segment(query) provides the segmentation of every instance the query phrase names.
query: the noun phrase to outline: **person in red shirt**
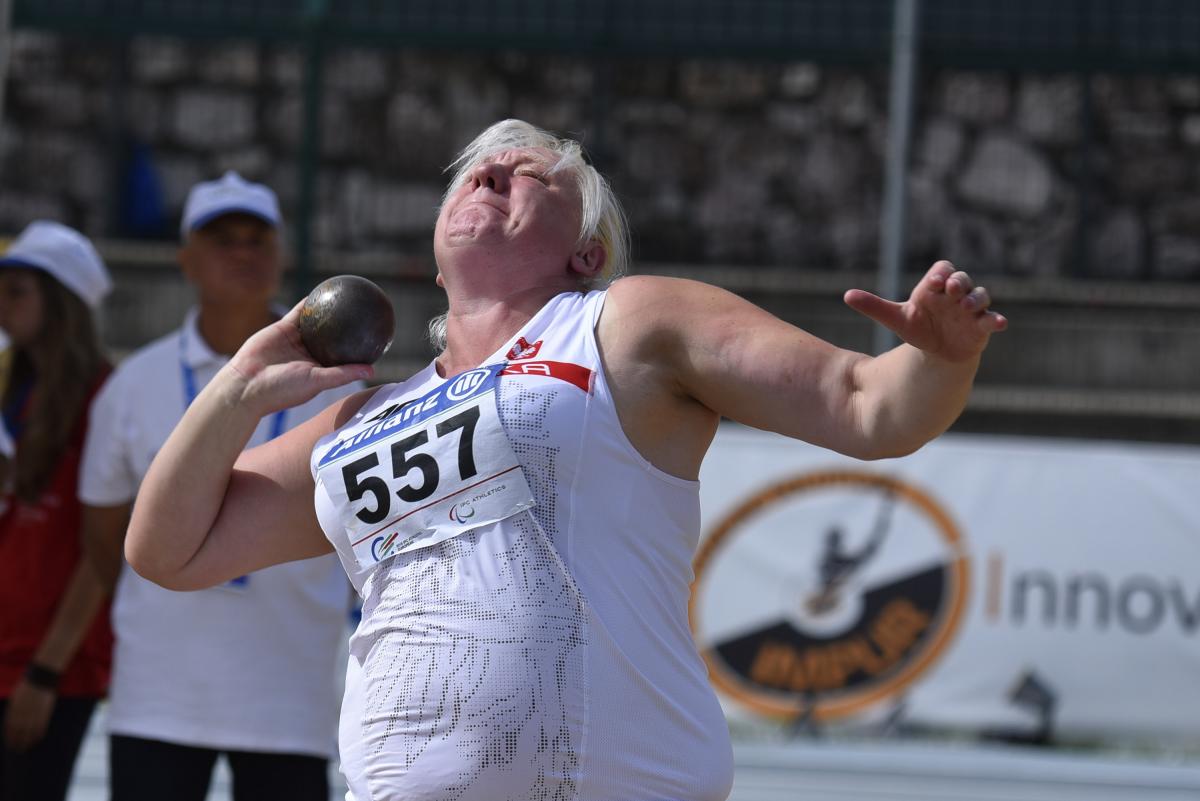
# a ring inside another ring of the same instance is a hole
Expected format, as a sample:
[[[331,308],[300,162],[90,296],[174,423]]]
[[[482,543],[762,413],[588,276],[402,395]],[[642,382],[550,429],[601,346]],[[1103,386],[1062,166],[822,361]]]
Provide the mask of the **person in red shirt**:
[[[0,325],[10,341],[0,405],[4,418],[0,438],[0,801],[65,799],[77,753],[97,701],[105,695],[109,679],[112,639],[107,610],[108,589],[83,553],[81,542],[82,511],[75,494],[90,402],[110,369],[95,331],[92,313],[111,286],[107,271],[91,243],[77,231],[57,223],[38,220],[26,228],[0,260]]]

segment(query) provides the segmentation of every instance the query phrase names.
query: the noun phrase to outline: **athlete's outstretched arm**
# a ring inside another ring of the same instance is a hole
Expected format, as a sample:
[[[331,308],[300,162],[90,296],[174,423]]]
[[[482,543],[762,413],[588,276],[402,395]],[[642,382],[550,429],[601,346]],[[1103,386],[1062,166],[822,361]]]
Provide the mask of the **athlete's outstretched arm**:
[[[943,261],[933,265],[904,303],[893,303],[861,290],[849,290],[844,298],[848,305],[893,330],[904,343],[876,358],[840,348],[786,323],[727,291],[695,282],[649,277],[628,278],[613,287],[623,317],[640,330],[651,360],[659,364],[680,395],[693,399],[718,415],[821,445],[858,458],[881,458],[908,454],[948,428],[964,408],[982,353],[991,335],[1006,328],[1006,318],[989,309],[990,299],[983,287],[974,287],[969,276]]]
[[[262,416],[304,403],[324,390],[371,376],[371,367],[360,365],[324,368],[314,363],[301,343],[295,323],[298,306],[280,321],[255,334],[196,398],[153,462],[137,495],[125,545],[126,558],[139,574],[172,590],[202,589],[272,564],[320,555],[331,550],[318,525],[313,507],[309,456],[316,441],[350,417],[370,395],[369,390],[345,398],[303,424],[268,443],[242,453]]]

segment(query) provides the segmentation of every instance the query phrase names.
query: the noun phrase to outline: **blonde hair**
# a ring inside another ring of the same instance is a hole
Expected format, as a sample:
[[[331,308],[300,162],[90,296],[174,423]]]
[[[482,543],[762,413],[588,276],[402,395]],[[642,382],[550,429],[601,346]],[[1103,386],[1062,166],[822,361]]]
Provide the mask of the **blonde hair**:
[[[465,147],[447,169],[454,172],[442,199],[443,205],[454,190],[461,185],[478,165],[490,157],[507,150],[536,148],[548,150],[560,157],[548,172],[570,171],[575,178],[581,199],[581,221],[578,241],[581,245],[594,240],[602,246],[606,255],[605,265],[599,275],[581,280],[582,287],[589,289],[606,285],[627,272],[630,247],[627,220],[618,200],[607,180],[589,163],[579,142],[559,136],[521,120],[507,119],[491,125]],[[428,324],[428,339],[438,351],[446,347],[446,316],[444,312]]]
[[[537,148],[548,150],[560,157],[548,174],[569,171],[574,175],[581,198],[581,222],[578,243],[583,244],[592,240],[599,242],[606,252],[606,262],[598,282],[607,282],[627,272],[629,253],[628,228],[624,213],[608,182],[586,159],[581,145],[577,141],[561,137],[520,120],[506,119],[490,126],[464,148],[447,169],[455,171],[443,197],[443,203],[479,164],[495,154],[508,150]]]

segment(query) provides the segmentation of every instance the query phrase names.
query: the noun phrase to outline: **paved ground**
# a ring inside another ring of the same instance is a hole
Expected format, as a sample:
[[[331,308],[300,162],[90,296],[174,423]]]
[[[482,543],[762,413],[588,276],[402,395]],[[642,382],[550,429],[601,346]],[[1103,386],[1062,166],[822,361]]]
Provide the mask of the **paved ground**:
[[[737,775],[730,801],[1195,801],[1200,798],[1200,760],[1171,764],[1161,761],[1072,755],[1031,749],[906,743],[901,742],[837,743],[806,740],[784,745],[739,745],[736,750]],[[107,801],[105,740],[101,735],[104,717],[100,713],[86,742],[68,801]],[[226,801],[230,798],[227,772],[222,764],[207,801]],[[335,772],[332,799],[341,799],[345,789]]]

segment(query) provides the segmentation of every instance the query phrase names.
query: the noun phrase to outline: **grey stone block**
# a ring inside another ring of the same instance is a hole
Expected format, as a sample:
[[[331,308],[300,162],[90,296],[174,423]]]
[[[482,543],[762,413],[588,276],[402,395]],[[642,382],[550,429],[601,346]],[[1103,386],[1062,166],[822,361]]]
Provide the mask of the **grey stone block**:
[[[251,142],[258,133],[255,103],[252,95],[233,91],[188,89],[177,94],[171,117],[171,130],[175,140],[184,145],[202,151],[233,147]]]
[[[1047,159],[1033,148],[1015,138],[1001,134],[988,134],[978,143],[957,185],[960,196],[968,202],[981,208],[1025,218],[1036,216],[1046,210],[1055,187],[1055,176]]]

